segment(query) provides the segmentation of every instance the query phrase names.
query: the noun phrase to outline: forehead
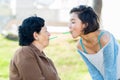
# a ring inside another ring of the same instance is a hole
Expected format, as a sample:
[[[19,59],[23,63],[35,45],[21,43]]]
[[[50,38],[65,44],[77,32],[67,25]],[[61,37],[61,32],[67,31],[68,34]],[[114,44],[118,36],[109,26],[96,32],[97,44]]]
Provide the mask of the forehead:
[[[43,26],[45,27],[42,27],[41,31],[47,30],[47,27]]]
[[[74,20],[79,19],[78,16],[78,14],[76,13],[71,13],[70,16],[70,20]]]

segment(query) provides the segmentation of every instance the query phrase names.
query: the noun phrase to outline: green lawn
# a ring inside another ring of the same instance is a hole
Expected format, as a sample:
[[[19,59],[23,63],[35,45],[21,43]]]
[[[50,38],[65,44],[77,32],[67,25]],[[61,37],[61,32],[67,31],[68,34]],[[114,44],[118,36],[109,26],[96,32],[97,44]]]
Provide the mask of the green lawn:
[[[0,46],[0,80],[8,80],[9,66],[9,62],[11,58],[11,57],[13,54],[15,50],[18,46],[17,47],[17,42],[11,41],[7,39],[6,39],[2,36],[0,34],[0,43],[1,41]]]
[[[76,47],[76,41],[72,39],[69,35],[64,36],[62,35],[61,37],[51,40],[50,39],[50,44],[44,51],[48,57],[52,59],[58,71],[59,75],[61,79],[62,80],[91,80],[88,72],[84,62],[83,61],[78,53],[77,54]],[[17,41],[13,41],[6,39],[2,36],[0,34],[0,42],[1,40],[0,49],[0,80],[10,80],[8,79],[9,71],[9,64],[10,60],[12,57],[15,51],[18,47],[18,43]],[[64,37],[66,38],[63,38]]]

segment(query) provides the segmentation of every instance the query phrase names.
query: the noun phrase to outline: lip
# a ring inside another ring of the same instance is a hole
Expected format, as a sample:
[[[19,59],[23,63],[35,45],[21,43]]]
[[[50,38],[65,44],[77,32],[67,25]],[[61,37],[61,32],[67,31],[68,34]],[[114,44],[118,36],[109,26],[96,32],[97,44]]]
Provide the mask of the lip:
[[[69,32],[72,34],[72,31]]]

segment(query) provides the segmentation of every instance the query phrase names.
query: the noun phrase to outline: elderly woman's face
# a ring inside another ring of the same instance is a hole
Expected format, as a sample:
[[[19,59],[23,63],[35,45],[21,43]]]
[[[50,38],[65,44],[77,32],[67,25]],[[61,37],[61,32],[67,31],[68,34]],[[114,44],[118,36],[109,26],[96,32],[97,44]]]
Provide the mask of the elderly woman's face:
[[[42,44],[45,48],[49,43],[49,38],[50,34],[47,30],[47,27],[42,27],[42,28],[39,34],[39,40],[38,40],[40,44]]]

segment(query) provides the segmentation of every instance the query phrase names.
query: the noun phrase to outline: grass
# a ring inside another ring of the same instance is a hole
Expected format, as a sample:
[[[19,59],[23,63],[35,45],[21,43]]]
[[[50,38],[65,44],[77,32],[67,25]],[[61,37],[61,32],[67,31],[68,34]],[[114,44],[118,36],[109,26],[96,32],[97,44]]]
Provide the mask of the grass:
[[[7,39],[6,39],[2,36],[0,34],[0,42],[1,40],[0,49],[0,80],[8,80],[9,66],[9,62],[17,46],[17,42],[11,41]]]
[[[44,51],[48,57],[52,59],[58,71],[59,77],[60,75],[61,80],[91,80],[86,66],[85,65],[85,64],[78,53],[77,54],[76,47],[76,41],[72,39],[70,35],[69,34],[67,35],[61,35],[57,38],[50,40],[50,44],[49,45]],[[0,49],[0,80],[10,80],[8,79],[9,73],[9,64],[10,60],[14,54],[15,51],[18,47],[18,42],[16,41],[12,41],[7,39],[0,35],[0,42],[1,40]],[[58,35],[60,34],[56,34],[54,35]]]

